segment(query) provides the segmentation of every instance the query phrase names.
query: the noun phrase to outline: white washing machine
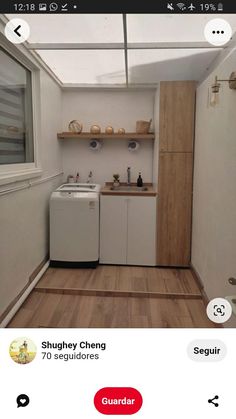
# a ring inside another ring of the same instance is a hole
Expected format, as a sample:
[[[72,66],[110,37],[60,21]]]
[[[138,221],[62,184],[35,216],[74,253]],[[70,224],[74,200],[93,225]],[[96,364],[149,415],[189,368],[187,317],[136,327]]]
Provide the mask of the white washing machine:
[[[56,191],[52,193],[50,201],[50,265],[61,267],[97,267],[99,256],[99,203],[100,185],[95,184],[69,183],[60,186]]]

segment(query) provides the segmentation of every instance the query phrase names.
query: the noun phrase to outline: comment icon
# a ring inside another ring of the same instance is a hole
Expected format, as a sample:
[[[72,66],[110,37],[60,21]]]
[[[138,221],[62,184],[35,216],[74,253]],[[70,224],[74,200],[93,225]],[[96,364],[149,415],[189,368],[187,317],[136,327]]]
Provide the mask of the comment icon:
[[[28,396],[24,394],[20,394],[17,398],[16,400],[17,404],[17,408],[21,407],[25,407],[29,405],[30,400]]]

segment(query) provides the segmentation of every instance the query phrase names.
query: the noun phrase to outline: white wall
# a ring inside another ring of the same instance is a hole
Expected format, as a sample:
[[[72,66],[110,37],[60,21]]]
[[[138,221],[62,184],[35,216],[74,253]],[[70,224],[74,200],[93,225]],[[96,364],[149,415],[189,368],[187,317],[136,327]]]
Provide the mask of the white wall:
[[[39,146],[39,152],[41,165],[43,169],[43,176],[46,177],[62,171],[62,160],[61,145],[57,138],[57,132],[61,131],[62,127],[61,117],[62,113],[62,96],[61,89],[44,70],[41,73],[41,138]]]
[[[236,101],[236,90],[230,90],[227,83],[221,83],[219,96],[220,104],[214,107],[207,107],[208,90],[213,82],[216,74],[221,79],[228,79],[231,73],[236,67],[236,50],[197,88],[196,119],[195,157],[194,168],[193,222],[192,243],[192,262],[199,274],[204,284],[207,295],[210,299],[215,297],[236,294],[236,288],[228,284],[228,278],[232,276],[236,277],[236,134],[236,119],[235,115]]]
[[[76,119],[83,124],[83,131],[89,131],[91,125],[96,124],[100,125],[103,133],[107,125],[112,125],[116,131],[121,127],[125,128],[126,132],[135,132],[136,120],[142,119],[146,120],[153,119],[154,95],[154,91],[134,91],[130,92],[106,91],[76,91],[63,91],[63,130],[68,130],[68,124],[71,120]],[[103,184],[107,181],[112,181],[112,174],[118,172],[121,176],[122,181],[127,181],[127,167],[131,165],[131,181],[136,181],[138,176],[138,172],[141,171],[144,182],[152,182],[152,163],[153,144],[152,140],[144,141],[140,142],[140,149],[136,152],[129,152],[127,146],[129,141],[125,140],[108,140],[104,140],[102,149],[97,152],[89,149],[89,140],[62,140],[64,180],[68,174],[75,174],[78,170],[81,177],[81,181],[86,181],[89,171],[92,170],[94,175],[94,182]]]
[[[27,283],[31,274],[45,258],[48,252],[48,204],[51,191],[57,187],[58,179],[53,180],[34,187],[6,195],[0,197],[0,204],[1,208],[0,223],[1,236],[0,259],[1,263],[0,270],[0,314],[4,311],[13,299],[17,296]]]
[[[0,190],[0,230],[1,234],[0,253],[0,316],[10,303],[19,293],[27,283],[31,274],[41,263],[48,253],[48,208],[50,193],[54,189],[61,183],[61,175],[55,178],[47,180],[39,185],[28,188],[23,190],[2,195]],[[61,130],[61,92],[60,88],[42,68],[40,74],[41,114],[40,120],[41,130],[38,147],[39,156],[43,173],[40,181],[61,172],[62,168],[60,145],[57,140],[56,133]],[[19,182],[1,187],[3,189],[27,185],[29,182]]]

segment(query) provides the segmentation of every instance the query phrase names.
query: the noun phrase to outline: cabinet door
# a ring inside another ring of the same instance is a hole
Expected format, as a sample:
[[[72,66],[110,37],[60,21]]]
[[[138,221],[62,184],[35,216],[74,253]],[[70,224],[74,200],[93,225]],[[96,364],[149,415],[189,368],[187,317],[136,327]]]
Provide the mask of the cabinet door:
[[[156,265],[156,197],[136,197],[128,197],[128,227],[127,250],[127,264],[134,265],[147,265],[152,266]]]
[[[160,85],[160,149],[161,152],[167,151],[172,152],[193,152],[194,121],[195,101],[195,82],[189,81],[175,81],[173,82],[161,82]]]
[[[127,244],[126,246],[127,236],[127,198],[122,196],[109,196],[101,195],[100,200],[100,263],[115,264],[126,264]]]
[[[158,195],[157,252],[157,264],[164,266],[188,266],[190,261],[191,219],[192,195],[192,153],[161,153],[159,157],[159,172]]]

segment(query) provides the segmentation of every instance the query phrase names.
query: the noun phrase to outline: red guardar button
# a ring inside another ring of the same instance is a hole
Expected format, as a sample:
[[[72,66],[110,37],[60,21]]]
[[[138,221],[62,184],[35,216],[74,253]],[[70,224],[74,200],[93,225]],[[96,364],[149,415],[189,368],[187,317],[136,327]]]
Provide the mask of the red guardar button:
[[[97,410],[101,413],[105,415],[131,415],[137,413],[141,409],[143,401],[140,392],[133,388],[129,387],[107,387],[99,390],[96,394],[94,398],[94,404]]]

